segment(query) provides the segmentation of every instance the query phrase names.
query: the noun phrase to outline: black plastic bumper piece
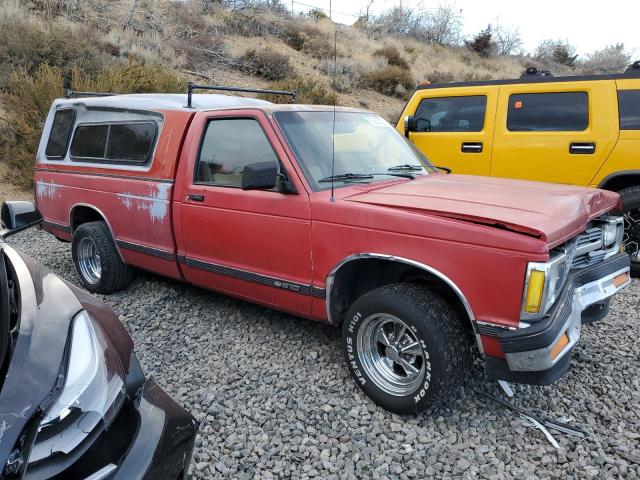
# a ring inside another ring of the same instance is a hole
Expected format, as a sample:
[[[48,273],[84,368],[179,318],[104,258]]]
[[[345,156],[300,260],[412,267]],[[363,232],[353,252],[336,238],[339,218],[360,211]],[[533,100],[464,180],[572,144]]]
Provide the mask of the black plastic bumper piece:
[[[570,274],[558,299],[546,317],[526,329],[505,331],[499,333],[498,338],[503,352],[507,353],[516,352],[524,352],[547,347],[557,338],[573,308],[573,296],[576,288],[616,272],[629,266],[630,262],[628,254],[620,253],[596,265],[579,270]],[[603,311],[590,312],[588,308],[583,314],[587,322],[590,315],[595,319]]]
[[[81,445],[67,455],[57,454],[43,461],[29,466],[25,480],[82,480],[106,469],[108,476],[99,478],[119,479],[159,479],[182,480],[186,478],[198,426],[194,418],[171,398],[151,379],[145,381],[140,375],[137,359],[132,356],[129,380],[144,381],[133,398],[129,398],[107,430],[102,423],[85,439]]]
[[[186,479],[198,427],[196,420],[161,389],[153,379],[148,379],[135,402],[135,409],[139,417],[139,428],[127,453],[112,478],[116,480],[143,479],[160,479],[181,480]]]
[[[610,303],[610,300],[592,305],[583,311],[581,321],[582,325],[591,324],[602,319],[606,317],[609,311]]]
[[[570,366],[571,356],[571,352],[567,352],[553,367],[547,370],[539,371],[514,371],[510,370],[506,360],[492,357],[485,357],[485,368],[488,378],[495,380],[501,380],[516,383],[535,385],[549,385],[554,383],[564,375]]]

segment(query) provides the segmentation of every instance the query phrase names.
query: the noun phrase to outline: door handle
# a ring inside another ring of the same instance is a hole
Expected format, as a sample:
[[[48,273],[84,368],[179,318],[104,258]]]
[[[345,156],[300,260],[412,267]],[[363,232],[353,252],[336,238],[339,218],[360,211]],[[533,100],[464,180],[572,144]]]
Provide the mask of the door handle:
[[[483,149],[483,143],[481,142],[463,142],[461,146],[461,152],[466,153],[482,153]]]
[[[205,198],[204,195],[200,194],[191,194],[187,195],[187,200],[198,202],[203,202]]]
[[[569,150],[569,154],[594,154],[596,150],[596,143],[580,143],[574,142],[570,143]]]

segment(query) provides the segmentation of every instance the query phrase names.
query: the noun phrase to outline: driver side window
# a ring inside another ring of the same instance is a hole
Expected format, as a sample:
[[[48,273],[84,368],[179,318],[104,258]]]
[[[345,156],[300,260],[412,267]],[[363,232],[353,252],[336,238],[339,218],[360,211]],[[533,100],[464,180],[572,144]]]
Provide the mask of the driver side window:
[[[415,114],[416,130],[423,132],[478,132],[483,131],[487,100],[486,96],[478,95],[476,96],[469,96],[430,98],[422,100]]]
[[[258,122],[254,119],[244,118],[211,119],[207,125],[197,161],[194,179],[195,183],[233,187],[241,187],[244,167],[254,163],[272,161],[278,164],[278,159],[265,134]]]

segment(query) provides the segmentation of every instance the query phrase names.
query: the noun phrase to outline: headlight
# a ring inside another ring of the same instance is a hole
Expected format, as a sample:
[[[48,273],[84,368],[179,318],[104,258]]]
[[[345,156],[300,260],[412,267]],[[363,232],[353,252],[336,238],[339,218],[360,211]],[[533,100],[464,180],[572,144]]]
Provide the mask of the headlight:
[[[522,320],[533,320],[541,318],[549,309],[556,300],[566,280],[568,269],[568,262],[565,253],[555,253],[549,262],[530,262],[528,265],[523,296],[522,315]]]
[[[603,231],[603,246],[606,250],[616,246],[616,244],[621,244],[624,233],[624,225],[622,217],[611,217],[602,225]]]
[[[95,327],[87,311],[82,311],[73,319],[70,347],[64,385],[63,389],[53,405],[49,407],[40,425],[34,445],[29,458],[29,463],[35,462],[59,452],[68,453],[76,447],[102,422],[108,427],[123,404],[125,396],[125,375],[123,367],[117,354],[99,328]]]

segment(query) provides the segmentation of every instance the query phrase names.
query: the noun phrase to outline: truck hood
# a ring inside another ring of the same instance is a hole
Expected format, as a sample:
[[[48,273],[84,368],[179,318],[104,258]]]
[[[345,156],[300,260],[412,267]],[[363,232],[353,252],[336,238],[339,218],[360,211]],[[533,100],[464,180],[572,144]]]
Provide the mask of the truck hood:
[[[419,177],[414,180],[376,188],[372,184],[363,192],[348,196],[344,200],[379,206],[402,209],[502,228],[539,238],[553,247],[576,235],[585,229],[588,221],[617,207],[620,201],[617,193],[602,190],[564,185],[476,176],[437,174]]]

